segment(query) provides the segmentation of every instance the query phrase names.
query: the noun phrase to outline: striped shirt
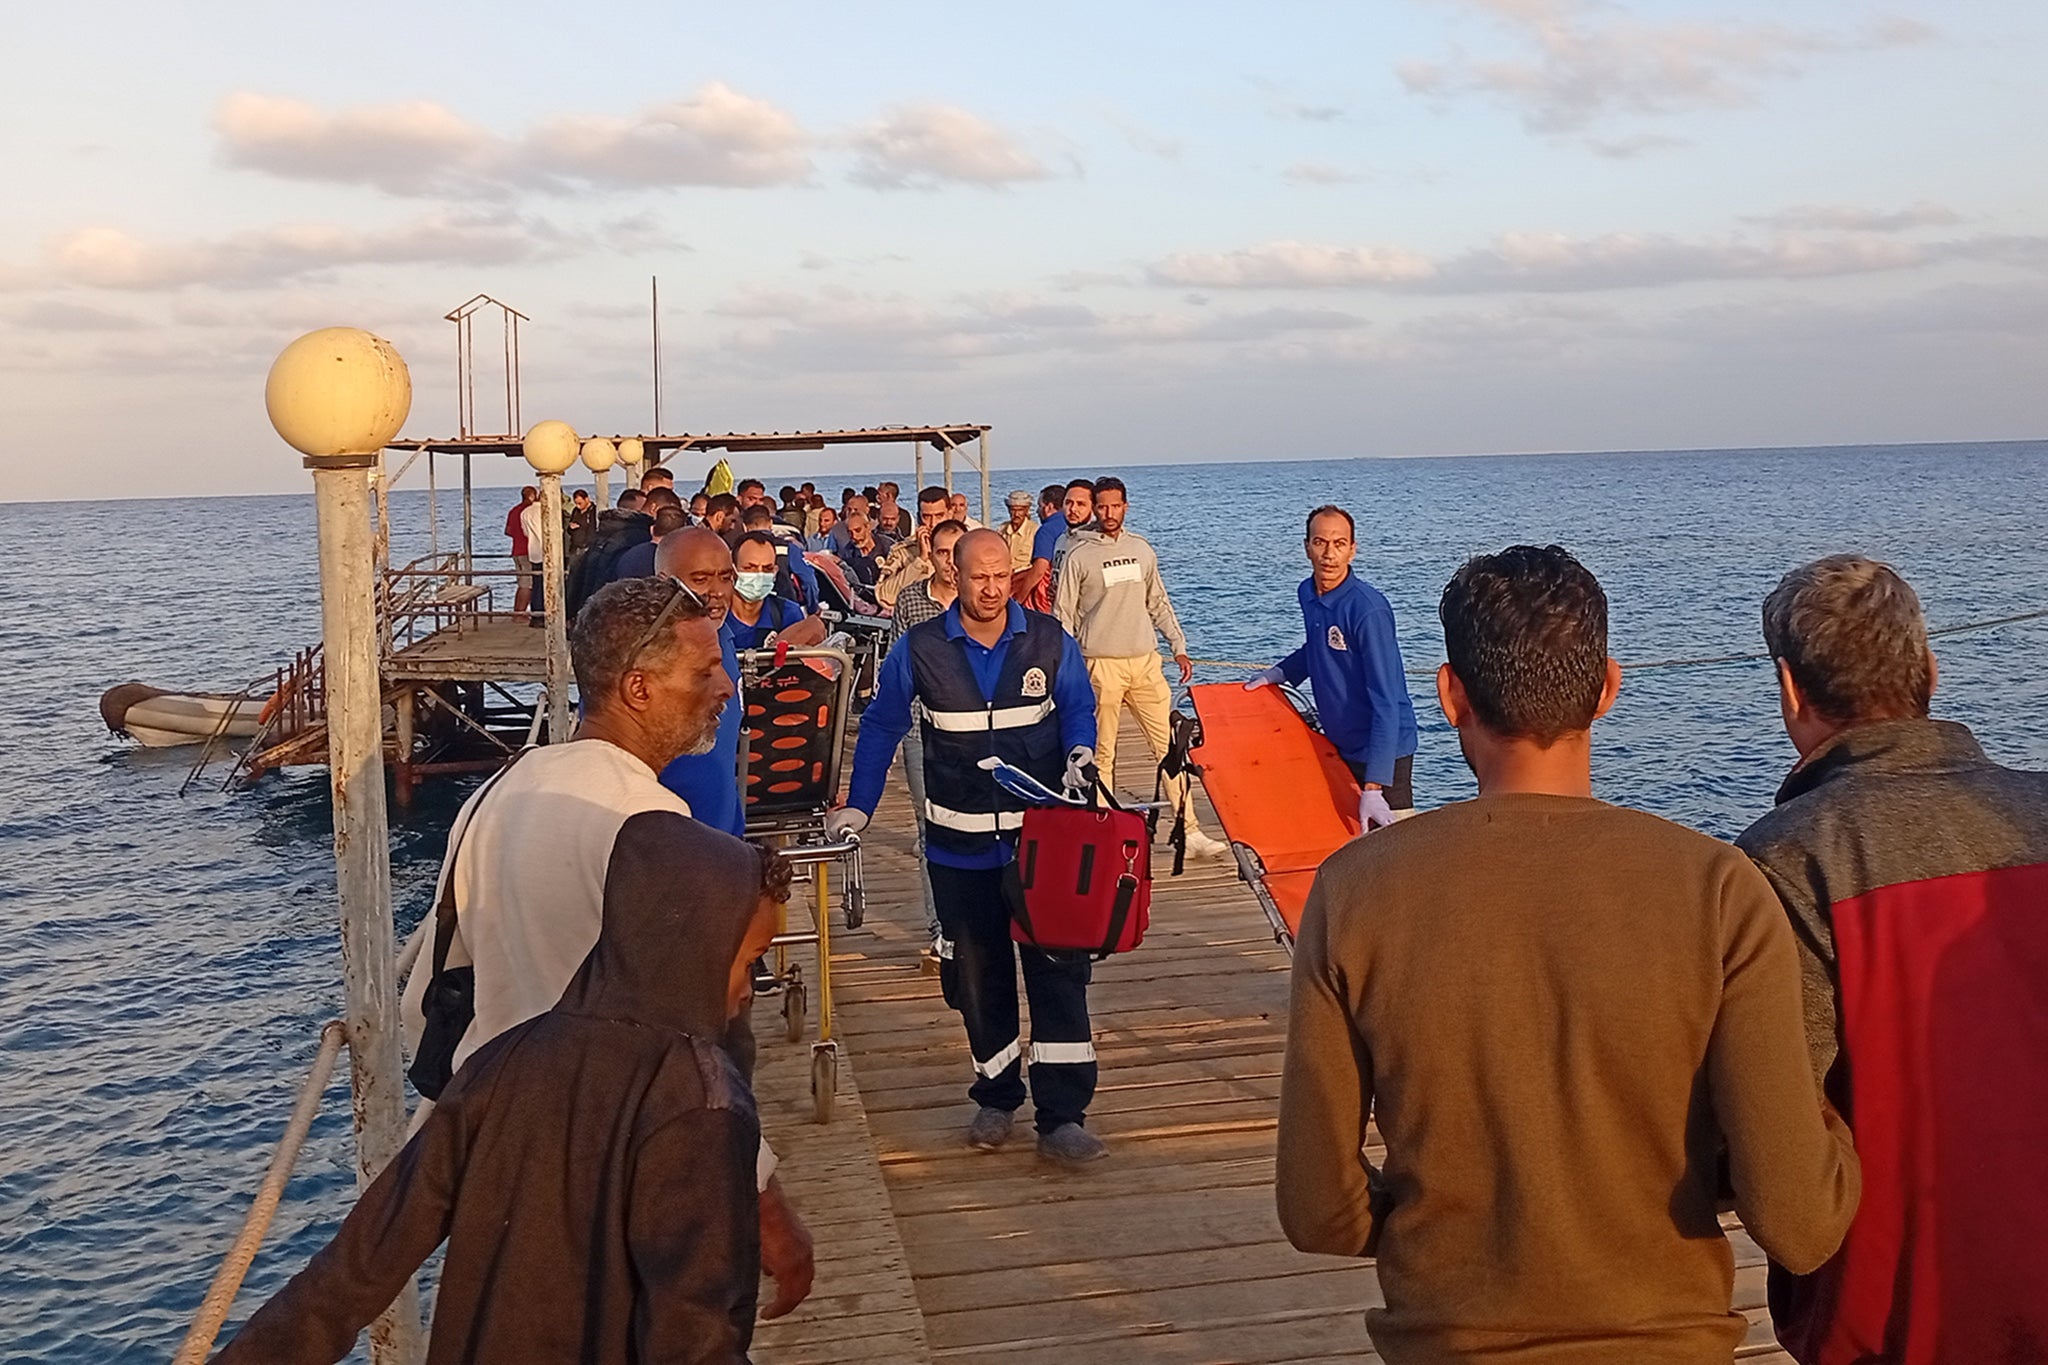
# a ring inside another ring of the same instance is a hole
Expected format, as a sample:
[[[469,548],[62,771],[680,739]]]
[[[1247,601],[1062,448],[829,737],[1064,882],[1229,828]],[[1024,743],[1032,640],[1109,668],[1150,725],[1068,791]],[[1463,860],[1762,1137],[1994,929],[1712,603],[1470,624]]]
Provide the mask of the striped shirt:
[[[947,609],[932,598],[930,591],[930,579],[916,581],[903,589],[896,599],[894,610],[894,624],[890,640],[891,645],[905,633],[916,626],[944,614]]]

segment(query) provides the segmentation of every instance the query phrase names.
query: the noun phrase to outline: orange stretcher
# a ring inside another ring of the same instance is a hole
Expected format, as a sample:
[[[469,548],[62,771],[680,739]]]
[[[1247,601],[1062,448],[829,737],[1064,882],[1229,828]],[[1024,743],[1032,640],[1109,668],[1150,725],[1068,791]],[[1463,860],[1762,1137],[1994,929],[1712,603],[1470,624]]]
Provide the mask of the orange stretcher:
[[[1291,951],[1306,899],[1318,868],[1333,851],[1361,833],[1357,813],[1361,789],[1331,743],[1302,716],[1281,686],[1247,691],[1237,682],[1195,685],[1189,690],[1200,729],[1199,741],[1189,752],[1237,860],[1240,874],[1257,896],[1278,940]]]

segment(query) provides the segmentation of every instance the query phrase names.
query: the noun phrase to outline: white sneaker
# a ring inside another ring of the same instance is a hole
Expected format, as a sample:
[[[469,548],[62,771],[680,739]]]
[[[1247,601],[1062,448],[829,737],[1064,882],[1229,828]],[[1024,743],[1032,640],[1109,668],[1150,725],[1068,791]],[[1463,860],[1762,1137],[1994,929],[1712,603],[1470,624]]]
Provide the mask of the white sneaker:
[[[1230,860],[1233,855],[1228,843],[1213,838],[1197,827],[1191,826],[1187,829],[1185,838],[1186,852],[1189,857],[1222,860]]]

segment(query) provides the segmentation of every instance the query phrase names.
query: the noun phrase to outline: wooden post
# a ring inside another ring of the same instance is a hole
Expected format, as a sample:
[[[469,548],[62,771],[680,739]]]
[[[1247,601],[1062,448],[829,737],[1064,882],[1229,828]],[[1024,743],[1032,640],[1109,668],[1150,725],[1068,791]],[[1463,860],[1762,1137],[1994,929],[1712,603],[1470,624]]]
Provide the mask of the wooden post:
[[[472,463],[472,455],[465,450],[462,455],[463,569],[465,575],[473,573]]]
[[[943,485],[949,495],[953,492],[954,470],[954,446],[949,442],[942,442],[941,447],[943,458]]]
[[[540,477],[540,497],[543,510],[542,546],[549,743],[567,743],[574,728],[574,714],[569,697],[571,675],[565,602],[561,475],[543,473]]]
[[[912,500],[914,506],[917,497],[921,492],[924,485],[924,457],[925,451],[924,442],[918,440],[914,445],[914,486],[912,492]]]
[[[984,430],[977,439],[977,455],[980,471],[981,519],[985,525],[993,527],[999,523],[992,517],[991,496],[991,470],[988,447],[988,433]]]
[[[407,1121],[401,1073],[382,736],[380,661],[376,604],[375,548],[371,532],[370,483],[380,457],[372,455],[306,458],[314,472],[327,700],[328,750],[340,913],[346,1026],[350,1060],[359,1191],[367,1187],[403,1146]],[[372,1359],[379,1365],[409,1365],[421,1357],[417,1285],[409,1286],[371,1329]]]
[[[415,739],[415,714],[416,698],[414,689],[410,685],[399,688],[394,698],[395,725],[394,742],[394,773],[393,790],[399,807],[410,807],[415,779],[412,762]]]

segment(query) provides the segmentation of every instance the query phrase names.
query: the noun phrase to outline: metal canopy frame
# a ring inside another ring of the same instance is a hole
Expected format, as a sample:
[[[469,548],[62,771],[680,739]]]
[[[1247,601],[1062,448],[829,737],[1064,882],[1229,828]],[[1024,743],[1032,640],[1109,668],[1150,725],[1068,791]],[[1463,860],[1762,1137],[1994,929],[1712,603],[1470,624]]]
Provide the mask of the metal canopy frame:
[[[915,481],[920,488],[925,484],[925,446],[930,446],[941,456],[944,487],[953,490],[956,460],[964,460],[978,476],[982,520],[993,526],[988,424],[942,424],[788,432],[657,435],[622,433],[609,437],[615,442],[631,437],[640,441],[653,463],[661,463],[659,456],[693,450],[738,454],[785,451],[822,450],[830,446],[910,443],[915,446]],[[466,459],[479,455],[522,456],[522,438],[465,435],[449,438],[401,439],[390,442],[387,449],[461,455]]]

